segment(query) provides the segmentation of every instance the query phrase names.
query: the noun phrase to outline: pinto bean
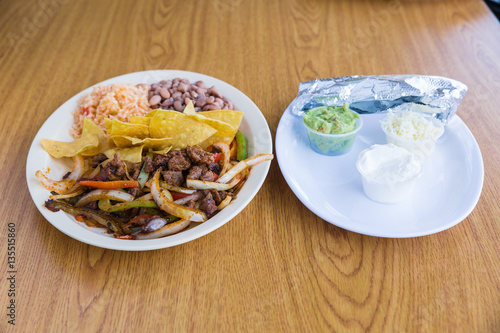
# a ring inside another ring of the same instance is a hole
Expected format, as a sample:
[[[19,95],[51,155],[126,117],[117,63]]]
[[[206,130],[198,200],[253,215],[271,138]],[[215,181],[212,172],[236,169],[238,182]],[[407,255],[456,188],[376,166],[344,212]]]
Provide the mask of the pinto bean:
[[[188,92],[188,85],[184,83],[180,83],[178,87],[178,91],[185,93],[187,90]]]
[[[212,86],[212,87],[208,89],[207,93],[216,97],[217,97],[221,98],[222,96],[215,87],[216,86]]]
[[[158,105],[161,101],[161,96],[157,95],[152,96],[149,100],[149,104],[152,106]]]
[[[162,80],[156,83],[149,85],[148,98],[150,105],[156,107],[160,107],[164,109],[174,109],[181,112],[187,104],[192,100],[195,105],[195,111],[208,110],[233,109],[234,105],[225,97],[221,95],[215,86],[208,88],[204,82],[200,80],[190,84],[189,80],[180,78],[174,78],[167,80]]]
[[[170,98],[170,94],[167,89],[163,88],[159,91],[159,92],[162,98],[166,99]]]
[[[201,95],[196,101],[196,106],[198,107],[202,107],[206,105],[206,99],[205,97]]]
[[[177,100],[175,101],[174,101],[173,105],[175,110],[178,111],[182,111],[184,109],[181,101]]]

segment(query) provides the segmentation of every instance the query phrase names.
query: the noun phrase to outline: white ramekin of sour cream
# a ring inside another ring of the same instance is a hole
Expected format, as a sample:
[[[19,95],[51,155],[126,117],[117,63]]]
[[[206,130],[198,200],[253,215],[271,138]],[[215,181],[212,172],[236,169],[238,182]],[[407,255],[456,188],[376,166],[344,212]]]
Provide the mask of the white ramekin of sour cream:
[[[418,158],[411,152],[404,148],[392,144],[380,145],[376,144],[371,147],[362,151],[358,156],[356,167],[362,176],[363,189],[368,198],[374,201],[381,203],[395,204],[403,201],[409,197],[413,191],[416,181],[420,177],[422,170],[421,164]]]

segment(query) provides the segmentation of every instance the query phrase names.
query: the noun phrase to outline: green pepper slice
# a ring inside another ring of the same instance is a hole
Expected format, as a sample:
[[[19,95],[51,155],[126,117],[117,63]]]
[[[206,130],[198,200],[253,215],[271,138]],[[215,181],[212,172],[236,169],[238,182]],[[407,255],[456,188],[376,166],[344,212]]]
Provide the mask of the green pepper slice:
[[[126,210],[138,207],[151,208],[158,208],[157,204],[151,200],[138,200],[127,202],[120,203],[113,205],[111,204],[109,199],[101,199],[98,203],[98,208],[106,212],[114,212]]]
[[[237,159],[240,161],[247,159],[248,155],[247,150],[247,140],[245,136],[239,130],[235,136],[236,140],[236,145]]]

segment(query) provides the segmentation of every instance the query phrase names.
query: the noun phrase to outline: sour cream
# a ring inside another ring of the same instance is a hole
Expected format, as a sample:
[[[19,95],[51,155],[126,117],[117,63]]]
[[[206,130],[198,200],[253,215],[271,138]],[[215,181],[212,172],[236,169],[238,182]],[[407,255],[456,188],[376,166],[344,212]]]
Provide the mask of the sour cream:
[[[374,201],[382,203],[398,203],[403,201],[409,197],[413,191],[415,184],[421,173],[422,168],[418,158],[414,154],[403,148],[393,144],[379,145],[376,144],[360,153],[356,164],[358,171],[362,174],[363,189],[368,198]]]

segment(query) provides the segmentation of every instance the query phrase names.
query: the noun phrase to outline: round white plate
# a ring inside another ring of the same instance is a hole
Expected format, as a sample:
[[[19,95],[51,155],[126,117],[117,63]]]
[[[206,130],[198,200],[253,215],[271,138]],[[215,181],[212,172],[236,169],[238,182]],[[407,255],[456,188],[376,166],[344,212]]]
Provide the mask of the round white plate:
[[[367,235],[394,238],[416,237],[436,233],[452,227],[466,218],[474,208],[480,196],[483,184],[484,174],[483,160],[477,143],[471,132],[460,118],[455,115],[447,126],[445,134],[439,139],[434,152],[425,163],[423,173],[417,184],[412,197],[399,204],[393,205],[376,203],[367,198],[363,191],[361,177],[355,166],[358,153],[374,144],[385,144],[385,136],[379,124],[385,114],[363,114],[364,126],[357,135],[355,143],[351,151],[344,156],[323,156],[310,149],[306,131],[301,123],[301,118],[292,114],[288,107],[281,119],[276,134],[276,152],[279,165],[286,181],[300,201],[315,214],[326,221],[345,229]]]
[[[35,176],[35,171],[50,168],[50,178],[61,179],[64,174],[72,168],[72,162],[70,158],[57,160],[50,157],[41,146],[40,142],[42,138],[64,141],[70,141],[74,139],[67,133],[73,122],[72,112],[77,108],[77,102],[82,95],[91,91],[91,87],[71,98],[54,112],[46,121],[40,129],[33,141],[27,158],[26,175],[29,190],[35,204],[45,218],[58,229],[69,236],[85,243],[104,248],[131,251],[150,250],[175,246],[195,239],[205,235],[222,226],[243,210],[256,194],[264,182],[270,166],[270,162],[262,163],[252,168],[248,179],[238,194],[237,198],[226,208],[204,223],[192,223],[189,228],[177,234],[158,239],[148,240],[126,240],[116,239],[105,233],[105,229],[88,227],[83,223],[78,223],[73,216],[61,211],[54,213],[44,207],[44,203],[48,198],[50,194],[38,181]],[[272,153],[272,138],[267,122],[258,107],[244,94],[234,87],[218,79],[198,73],[175,70],[155,70],[127,74],[110,79],[97,84],[126,83],[138,84],[143,83],[151,84],[163,80],[179,77],[188,79],[192,82],[202,80],[209,86],[215,85],[221,94],[230,99],[238,110],[245,113],[240,128],[247,138],[249,156],[262,153]]]

